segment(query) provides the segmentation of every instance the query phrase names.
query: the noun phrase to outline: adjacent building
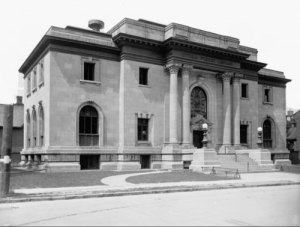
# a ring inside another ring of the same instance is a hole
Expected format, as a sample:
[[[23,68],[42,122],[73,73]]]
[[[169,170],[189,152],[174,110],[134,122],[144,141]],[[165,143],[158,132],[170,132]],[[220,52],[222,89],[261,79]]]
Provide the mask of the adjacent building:
[[[213,148],[220,154],[232,152],[236,150],[257,148],[257,127],[263,127],[263,146],[271,151],[274,162],[289,155],[286,145],[286,83],[290,82],[282,72],[264,68],[267,64],[258,61],[258,49],[240,45],[239,39],[205,31],[176,23],[165,25],[141,19],[135,20],[125,18],[106,33],[100,32],[104,22],[96,20],[90,21],[91,30],[69,26],[65,28],[51,27],[25,61],[19,70],[24,76],[24,119],[25,123],[24,144],[22,159],[24,163],[39,162],[46,163],[53,170],[106,169],[183,168],[185,154],[183,150],[202,147],[203,131],[203,123],[208,124],[208,135],[209,147]]]
[[[21,154],[20,154],[22,150],[24,145],[23,140],[24,142],[24,105],[22,101],[22,96],[17,96],[16,98],[16,102],[13,106],[13,120],[12,141],[12,151],[11,155],[12,163],[15,164],[19,163],[21,160]],[[3,123],[4,105],[5,104],[0,104],[0,150],[1,152],[2,146]]]

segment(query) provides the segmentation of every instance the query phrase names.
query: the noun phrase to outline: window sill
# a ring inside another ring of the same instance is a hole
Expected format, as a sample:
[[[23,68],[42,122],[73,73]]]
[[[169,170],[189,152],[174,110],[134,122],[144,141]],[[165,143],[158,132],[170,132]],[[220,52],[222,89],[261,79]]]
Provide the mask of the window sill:
[[[247,97],[241,97],[242,100],[251,100]]]
[[[36,92],[37,90],[36,86],[33,90],[32,88],[32,93]]]
[[[140,84],[137,86],[141,87],[150,88],[152,87],[148,85],[144,85]]]
[[[27,96],[28,99],[31,95],[31,93],[28,93]]]
[[[44,81],[43,81],[37,86],[40,88],[44,85]]]
[[[266,105],[273,105],[273,102],[265,102],[264,100],[263,104]]]
[[[151,146],[151,142],[149,141],[137,141],[137,146]]]
[[[85,83],[94,84],[98,86],[100,86],[101,83],[98,81],[82,80],[81,78],[80,83],[84,84]]]

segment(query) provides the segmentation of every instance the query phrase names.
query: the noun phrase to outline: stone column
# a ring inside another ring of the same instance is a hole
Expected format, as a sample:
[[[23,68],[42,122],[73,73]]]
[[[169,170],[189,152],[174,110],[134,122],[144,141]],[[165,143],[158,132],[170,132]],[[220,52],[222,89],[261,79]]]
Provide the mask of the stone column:
[[[233,110],[234,136],[234,146],[239,147],[240,145],[240,78],[244,77],[243,76],[243,75],[239,73],[235,73],[234,77],[233,78]]]
[[[169,69],[170,75],[170,94],[169,113],[169,120],[170,118],[169,125],[169,142],[172,143],[178,143],[177,134],[177,125],[178,119],[177,114],[178,104],[178,85],[177,87],[178,81],[178,72],[182,64],[178,64],[172,63],[165,66]]]
[[[190,144],[190,101],[189,82],[189,77],[191,72],[192,66],[193,65],[183,65],[182,72],[182,84],[183,104],[182,108],[183,124],[183,142],[181,143],[188,145]]]
[[[225,72],[225,73],[221,75],[221,77],[223,80],[223,114],[224,118],[223,131],[223,146],[226,145],[231,145],[231,104],[230,85],[230,80],[233,76],[233,73],[229,72]]]

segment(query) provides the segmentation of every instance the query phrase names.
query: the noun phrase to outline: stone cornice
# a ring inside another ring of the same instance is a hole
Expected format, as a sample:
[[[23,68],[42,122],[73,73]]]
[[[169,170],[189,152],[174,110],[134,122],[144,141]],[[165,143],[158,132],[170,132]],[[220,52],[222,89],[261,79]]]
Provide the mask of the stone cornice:
[[[197,51],[201,51],[206,52],[212,54],[218,55],[222,57],[228,58],[229,57],[234,59],[237,61],[244,61],[251,55],[235,51],[217,47],[207,45],[189,41],[171,37],[163,42],[163,46],[167,49],[169,49],[173,48],[177,46],[179,47],[183,47],[193,49]]]
[[[258,84],[273,86],[277,87],[281,87],[285,88],[287,83],[292,81],[290,79],[274,77],[267,76],[259,74],[258,77]]]
[[[77,41],[63,38],[45,35],[30,54],[22,65],[19,70],[19,72],[24,74],[26,75],[40,60],[50,48],[55,46],[57,50],[61,49],[62,50],[67,51],[67,47],[78,48],[82,48],[86,50],[88,50],[114,53],[118,55],[119,56],[121,52],[119,48],[102,45],[84,42]],[[79,52],[78,50],[77,48],[77,52]],[[51,45],[54,44],[56,45]]]
[[[267,64],[265,63],[248,60],[244,60],[246,61],[241,62],[241,68],[257,71],[258,71],[267,66]]]

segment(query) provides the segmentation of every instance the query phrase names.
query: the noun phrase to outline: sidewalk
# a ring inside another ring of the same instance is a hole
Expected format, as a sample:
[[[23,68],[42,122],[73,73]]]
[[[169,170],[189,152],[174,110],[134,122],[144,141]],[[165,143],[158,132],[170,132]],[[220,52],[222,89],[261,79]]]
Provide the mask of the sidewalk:
[[[23,202],[36,201],[53,200],[72,199],[115,196],[134,195],[142,194],[165,193],[190,191],[213,190],[236,188],[255,187],[277,186],[286,185],[300,184],[300,174],[281,172],[253,173],[241,174],[241,179],[233,180],[208,181],[198,182],[185,182],[167,183],[145,184],[133,184],[125,182],[127,177],[149,174],[158,174],[166,171],[156,171],[154,172],[136,173],[130,174],[118,175],[102,179],[102,182],[108,186],[71,187],[63,188],[49,188],[27,189],[19,189],[14,191],[14,196],[1,200],[0,203],[8,203]]]

